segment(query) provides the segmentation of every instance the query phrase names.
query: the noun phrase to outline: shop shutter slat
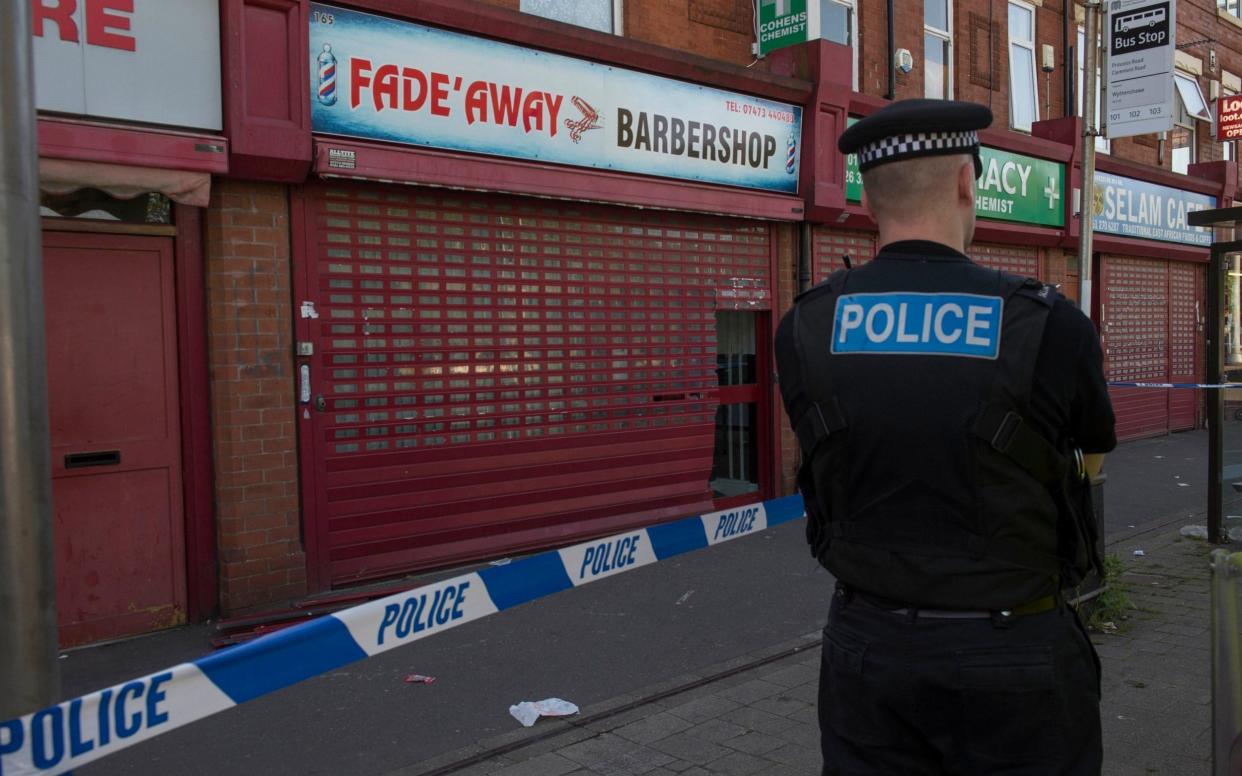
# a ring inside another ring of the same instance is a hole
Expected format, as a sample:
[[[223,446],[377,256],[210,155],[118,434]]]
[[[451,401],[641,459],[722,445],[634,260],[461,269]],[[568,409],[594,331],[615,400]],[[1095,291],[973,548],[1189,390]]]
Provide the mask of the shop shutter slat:
[[[1138,381],[1167,382],[1169,377],[1169,335],[1168,262],[1160,260],[1105,256],[1103,260],[1104,286],[1104,337],[1106,378],[1112,381]],[[1124,440],[1167,433],[1169,429],[1169,391],[1160,389],[1116,388],[1110,391],[1117,420],[1117,437]]]
[[[1034,248],[975,243],[970,246],[967,253],[974,261],[984,266],[1027,277],[1042,278],[1039,255],[1039,251]]]
[[[316,518],[326,540],[327,577],[335,584],[538,547],[711,509],[710,479],[717,400],[715,310],[745,304],[750,310],[770,307],[771,228],[759,222],[488,195],[431,192],[401,187],[320,184],[311,189],[307,240],[317,300],[316,384],[328,406],[316,416]]]
[[[876,251],[875,244],[875,234],[871,232],[833,229],[825,226],[814,226],[812,239],[813,245],[812,278],[814,285],[826,281],[832,273],[844,267],[842,257],[848,254],[851,258],[852,266],[860,266],[874,257]]]
[[[1203,351],[1199,324],[1201,317],[1199,302],[1203,285],[1203,270],[1201,265],[1177,262],[1170,264],[1170,382],[1201,382],[1203,373],[1200,355]],[[1189,389],[1170,390],[1170,429],[1174,431],[1191,429],[1196,426],[1202,391]]]

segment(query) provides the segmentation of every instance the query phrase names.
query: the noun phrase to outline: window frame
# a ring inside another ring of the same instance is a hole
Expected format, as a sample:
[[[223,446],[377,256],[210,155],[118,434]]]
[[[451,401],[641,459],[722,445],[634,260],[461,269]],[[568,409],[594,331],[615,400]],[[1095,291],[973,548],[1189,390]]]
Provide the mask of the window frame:
[[[1025,0],[1008,0],[1006,21],[1007,29],[1009,73],[1009,124],[1011,129],[1029,134],[1035,122],[1040,120],[1038,77],[1038,65],[1036,53],[1037,41],[1037,16],[1036,7]],[[1015,120],[1014,97],[1017,92],[1017,86],[1015,81],[1014,54],[1013,47],[1016,45],[1030,54],[1030,82],[1033,112],[1032,126],[1018,127]],[[1015,41],[1010,31],[1010,15],[1015,8],[1029,13],[1031,36],[1028,41]]]
[[[1239,0],[1217,0],[1217,9],[1218,13],[1240,19],[1242,19],[1242,2]]]
[[[851,50],[852,68],[852,91],[859,91],[860,78],[859,67],[859,40],[858,17],[858,0],[819,0],[819,36],[823,39],[827,39],[824,33],[824,19],[823,8],[827,5],[834,5],[846,9],[849,17],[849,46]]]
[[[1220,142],[1222,146],[1222,159],[1226,161],[1232,161],[1236,160],[1237,152],[1236,140],[1225,140]],[[1218,100],[1227,97],[1237,96],[1238,92],[1228,88],[1222,83],[1219,94]],[[1214,116],[1218,113],[1214,101],[1211,109]]]
[[[563,19],[543,15],[521,9],[521,0],[519,0],[519,12],[575,26],[584,29],[591,29],[595,31],[617,36],[624,36],[624,0],[610,0],[612,15],[611,30],[607,31],[600,30]]]
[[[954,61],[955,55],[953,35],[953,28],[954,22],[953,13],[954,9],[952,0],[943,0],[945,5],[947,29],[936,28],[927,23],[926,6],[924,6],[924,22],[923,27],[924,37],[923,67],[924,71],[924,97],[929,97],[927,90],[928,85],[927,80],[928,76],[926,42],[929,36],[934,37],[944,42],[947,52],[945,65],[944,94],[933,98],[938,99],[954,99]]]

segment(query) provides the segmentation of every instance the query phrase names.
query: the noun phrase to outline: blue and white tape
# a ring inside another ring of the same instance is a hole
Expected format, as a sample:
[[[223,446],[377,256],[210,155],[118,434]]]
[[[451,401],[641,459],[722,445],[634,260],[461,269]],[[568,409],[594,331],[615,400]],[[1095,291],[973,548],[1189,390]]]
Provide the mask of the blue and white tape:
[[[687,518],[531,556],[503,566],[490,567],[359,605],[163,671],[124,683],[0,724],[0,776],[62,773],[229,708],[340,667],[536,599],[698,549],[749,535],[804,516],[802,498],[796,495],[753,505]]]
[[[1169,383],[1108,381],[1107,386],[1113,387],[1153,388],[1164,389],[1219,389],[1242,388],[1242,383],[1207,384],[1203,383]]]

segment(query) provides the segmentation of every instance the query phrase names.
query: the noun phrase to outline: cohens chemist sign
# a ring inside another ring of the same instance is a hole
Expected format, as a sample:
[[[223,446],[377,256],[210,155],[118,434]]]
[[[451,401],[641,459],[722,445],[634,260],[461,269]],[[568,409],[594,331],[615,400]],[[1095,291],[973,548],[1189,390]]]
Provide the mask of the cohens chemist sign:
[[[325,5],[312,4],[310,17],[312,124],[317,132],[793,193],[797,191],[801,108]]]

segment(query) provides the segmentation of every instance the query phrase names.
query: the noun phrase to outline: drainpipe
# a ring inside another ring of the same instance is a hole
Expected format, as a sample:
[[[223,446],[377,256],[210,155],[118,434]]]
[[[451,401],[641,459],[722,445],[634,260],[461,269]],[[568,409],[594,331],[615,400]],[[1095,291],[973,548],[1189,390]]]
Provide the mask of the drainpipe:
[[[887,35],[888,57],[887,63],[888,79],[888,88],[885,98],[890,101],[895,99],[896,78],[895,67],[895,55],[894,0],[887,0]]]
[[[1075,116],[1074,91],[1076,72],[1076,52],[1071,45],[1071,26],[1070,17],[1073,7],[1067,0],[1063,5],[1062,43],[1063,59],[1063,117]]]

